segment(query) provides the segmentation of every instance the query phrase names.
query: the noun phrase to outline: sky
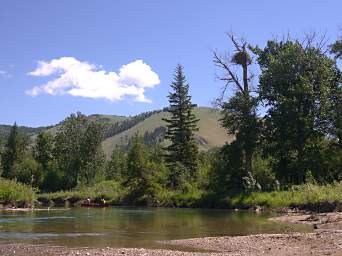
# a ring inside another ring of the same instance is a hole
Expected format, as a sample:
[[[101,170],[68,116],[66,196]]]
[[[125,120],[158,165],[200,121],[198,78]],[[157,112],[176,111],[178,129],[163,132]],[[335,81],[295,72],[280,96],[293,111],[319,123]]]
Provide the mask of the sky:
[[[342,17],[340,13],[342,8],[341,0],[314,1],[310,0],[288,0],[284,1],[262,0],[231,1],[227,0],[100,0],[24,0],[0,0],[0,124],[12,124],[16,121],[19,125],[34,126],[43,126],[57,123],[73,112],[80,111],[85,114],[133,115],[146,111],[163,108],[168,104],[167,97],[174,70],[178,63],[182,64],[189,84],[193,102],[201,106],[211,106],[213,101],[219,94],[222,83],[216,79],[217,70],[212,61],[212,51],[229,52],[233,50],[225,33],[232,31],[252,44],[263,46],[269,40],[289,33],[295,37],[303,37],[306,33],[315,32],[325,35],[331,43],[341,35]]]

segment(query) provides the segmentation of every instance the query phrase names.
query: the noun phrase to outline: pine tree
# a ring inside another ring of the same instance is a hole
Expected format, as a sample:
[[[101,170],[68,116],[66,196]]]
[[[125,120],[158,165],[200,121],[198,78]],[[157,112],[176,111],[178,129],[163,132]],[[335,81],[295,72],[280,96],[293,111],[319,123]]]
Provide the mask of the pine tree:
[[[190,95],[189,94],[189,85],[186,80],[182,65],[177,65],[175,73],[174,80],[171,84],[172,92],[170,92],[168,97],[170,105],[168,109],[167,109],[170,114],[170,118],[163,120],[167,122],[167,130],[165,138],[170,140],[171,144],[166,148],[168,152],[166,159],[170,167],[171,173],[171,178],[170,182],[172,187],[176,187],[178,185],[174,173],[177,173],[177,168],[179,168],[179,164],[183,165],[189,173],[184,175],[190,178],[195,176],[197,168],[198,147],[194,137],[194,131],[198,130],[197,124],[198,120],[192,111],[196,105],[192,104]]]
[[[18,127],[16,123],[15,122],[11,129],[9,137],[6,144],[5,145],[5,149],[3,154],[2,155],[1,159],[3,170],[2,177],[11,179],[16,177],[19,163],[23,154],[24,148],[24,142],[22,138],[20,136],[18,131]]]
[[[111,180],[118,180],[120,181],[126,173],[126,166],[127,161],[125,153],[123,149],[117,145],[115,149],[113,150],[110,161],[108,162],[106,170],[106,179]]]

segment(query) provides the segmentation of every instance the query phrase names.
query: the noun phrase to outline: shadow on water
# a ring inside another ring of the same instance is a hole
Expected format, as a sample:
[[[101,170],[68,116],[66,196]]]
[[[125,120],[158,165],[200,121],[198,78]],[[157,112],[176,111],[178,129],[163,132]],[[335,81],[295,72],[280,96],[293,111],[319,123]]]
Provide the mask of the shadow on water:
[[[237,212],[225,210],[182,209],[160,208],[128,208],[115,207],[99,209],[75,208],[68,211],[44,211],[32,212],[0,213],[0,243],[10,243],[21,242],[39,244],[59,245],[73,247],[136,247],[190,250],[188,248],[171,246],[157,241],[213,236],[231,236],[267,233],[308,232],[312,231],[311,227],[304,225],[294,225],[270,222],[266,220],[273,215],[269,213]]]

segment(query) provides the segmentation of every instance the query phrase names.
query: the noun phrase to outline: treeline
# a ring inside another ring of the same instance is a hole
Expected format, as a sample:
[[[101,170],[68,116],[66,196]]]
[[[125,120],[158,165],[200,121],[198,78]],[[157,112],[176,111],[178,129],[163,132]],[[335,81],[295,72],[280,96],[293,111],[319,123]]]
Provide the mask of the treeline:
[[[114,124],[106,125],[105,124],[104,131],[104,139],[115,136],[116,135],[138,124],[138,123],[143,121],[154,114],[161,112],[161,110],[157,110],[153,111],[150,111],[139,114],[134,116],[130,118],[119,122],[115,122]]]
[[[222,72],[219,78],[225,85],[217,103],[222,112],[221,122],[227,133],[235,135],[235,140],[231,143],[207,152],[200,152],[193,133],[198,130],[198,120],[193,112],[194,108],[182,65],[177,65],[168,98],[170,104],[166,109],[170,115],[166,120],[167,128],[159,128],[151,133],[137,135],[129,142],[127,147],[116,147],[109,161],[105,159],[101,146],[106,131],[102,125],[89,120],[82,113],[73,114],[62,122],[55,136],[45,132],[40,133],[32,147],[14,124],[1,156],[2,178],[14,179],[33,186],[44,192],[50,192],[64,190],[78,190],[98,184],[109,184],[117,190],[115,203],[152,205],[159,206],[222,206],[222,202],[229,205],[229,198],[240,194],[246,195],[260,191],[290,190],[294,185],[309,184],[324,185],[341,181],[342,177],[342,75],[337,63],[342,54],[342,44],[340,40],[328,48],[315,43],[313,36],[301,41],[290,39],[268,41],[264,48],[249,45],[246,41],[240,40],[233,35],[228,35],[234,49],[229,58],[214,51],[214,63]],[[251,73],[257,66],[260,70],[258,79],[254,78]],[[147,113],[133,121],[137,122],[150,115]],[[120,130],[119,125],[111,128],[113,134]],[[167,143],[160,143],[165,138]]]
[[[43,127],[39,127],[35,128],[23,126],[19,126],[18,129],[20,132],[29,136],[36,134],[37,134],[48,129],[52,127],[52,126]],[[8,139],[11,129],[11,125],[0,125],[0,147]]]

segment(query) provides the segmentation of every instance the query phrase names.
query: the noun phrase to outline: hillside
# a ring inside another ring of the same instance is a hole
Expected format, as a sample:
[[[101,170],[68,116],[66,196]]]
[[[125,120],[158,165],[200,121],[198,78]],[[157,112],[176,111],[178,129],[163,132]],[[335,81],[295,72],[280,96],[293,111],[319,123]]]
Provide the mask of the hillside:
[[[18,130],[19,132],[28,136],[34,136],[39,133],[46,130],[53,128],[51,127],[37,127],[35,128],[23,126],[18,126]],[[0,140],[4,141],[5,140],[8,138],[12,126],[10,125],[0,125]]]
[[[102,124],[104,128],[104,140],[102,144],[106,156],[109,157],[116,146],[126,146],[134,135],[138,134],[144,137],[145,142],[152,144],[159,140],[164,146],[167,142],[162,139],[166,131],[165,126],[165,122],[161,119],[168,117],[168,113],[160,110],[142,113],[138,115],[129,117],[121,116],[95,114],[87,116],[89,119]],[[199,130],[196,134],[196,140],[198,141],[201,150],[207,150],[216,146],[220,146],[227,142],[231,141],[232,137],[227,135],[225,130],[220,126],[219,122],[220,114],[218,110],[206,107],[199,107],[195,109],[195,115],[200,119],[199,124]],[[19,131],[26,135],[31,137],[33,141],[39,132],[44,131],[48,131],[55,135],[57,131],[59,124],[55,125],[56,126],[34,128],[21,126],[19,127]],[[7,125],[0,125],[0,135],[3,139],[3,141],[8,137],[11,126]]]
[[[199,124],[199,130],[196,134],[196,138],[199,143],[201,150],[207,150],[216,146],[220,146],[227,142],[232,141],[232,136],[228,136],[225,130],[220,126],[219,121],[220,115],[219,111],[212,108],[203,107],[195,108],[195,115],[200,119]],[[146,133],[152,133],[157,129],[161,127],[165,127],[165,122],[161,119],[168,117],[168,113],[163,111],[154,114],[144,120],[140,122],[136,125],[114,136],[108,138],[104,140],[102,144],[105,153],[108,158],[116,145],[127,145],[132,137],[137,133],[142,136]]]

